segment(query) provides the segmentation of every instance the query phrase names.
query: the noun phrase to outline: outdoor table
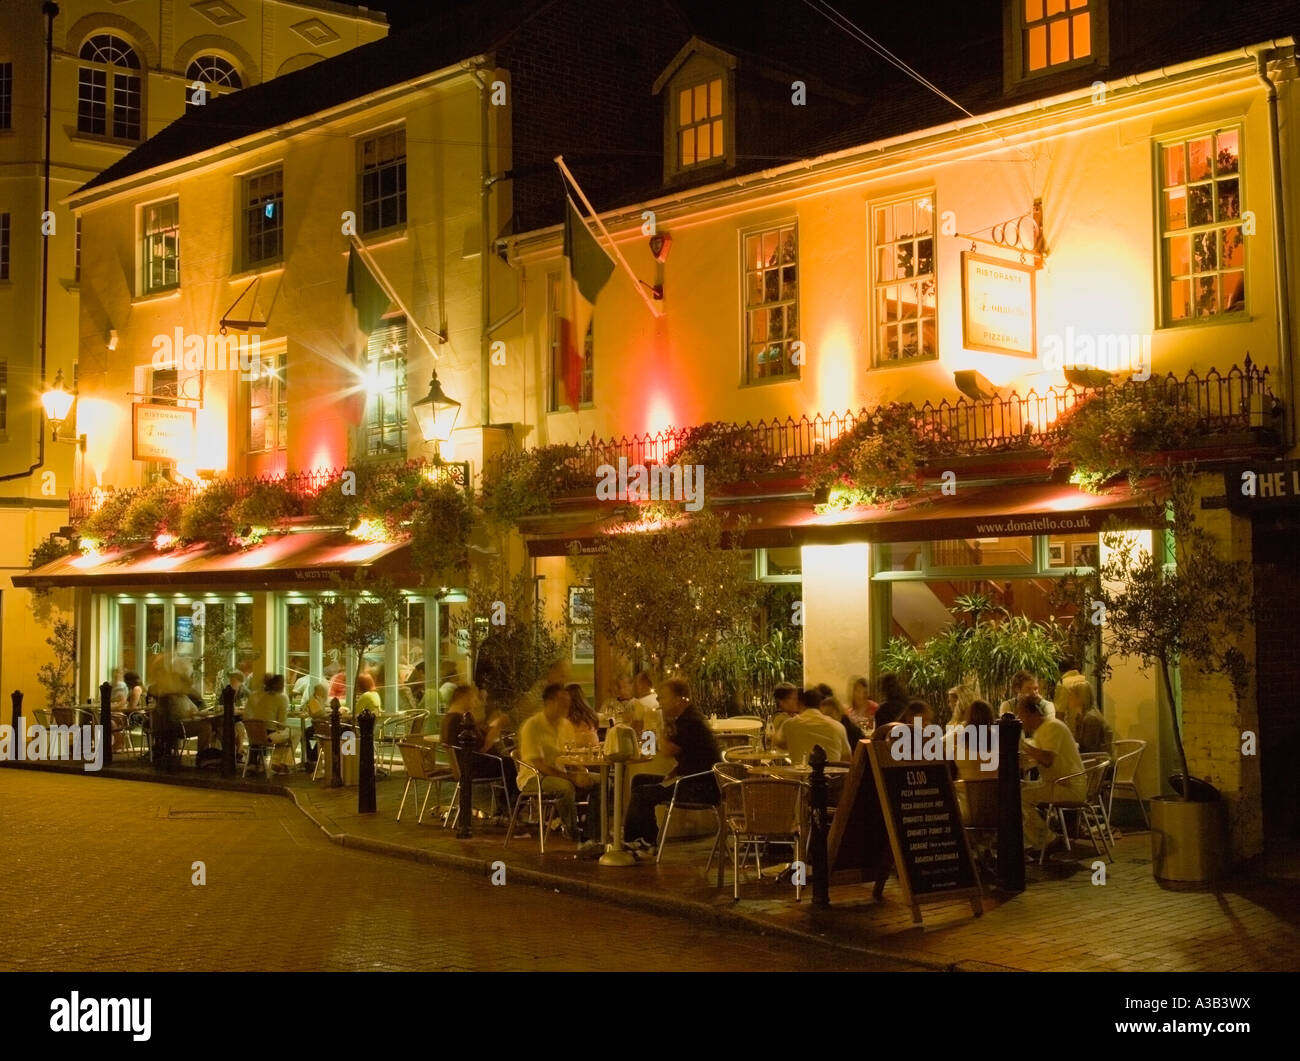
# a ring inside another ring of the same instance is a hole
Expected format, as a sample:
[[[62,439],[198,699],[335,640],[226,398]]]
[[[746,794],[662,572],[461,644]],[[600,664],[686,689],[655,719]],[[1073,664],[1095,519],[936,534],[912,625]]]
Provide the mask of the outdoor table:
[[[770,775],[779,778],[799,781],[806,784],[812,776],[812,768],[807,765],[756,765],[747,767],[750,774]],[[826,778],[847,775],[850,769],[849,764],[827,763],[824,769]]]
[[[763,724],[759,719],[750,719],[710,718],[707,723],[714,734],[730,736],[734,735],[755,736],[762,734]]]
[[[738,762],[747,765],[789,763],[790,759],[788,753],[779,750],[769,749],[752,748],[733,751],[729,754],[727,761]]]
[[[609,814],[608,777],[610,763],[597,748],[589,750],[582,749],[564,752],[557,757],[556,764],[567,770],[574,769],[595,770],[599,772],[600,778],[599,782],[602,798],[600,802],[600,843],[603,848],[609,848],[608,821]]]

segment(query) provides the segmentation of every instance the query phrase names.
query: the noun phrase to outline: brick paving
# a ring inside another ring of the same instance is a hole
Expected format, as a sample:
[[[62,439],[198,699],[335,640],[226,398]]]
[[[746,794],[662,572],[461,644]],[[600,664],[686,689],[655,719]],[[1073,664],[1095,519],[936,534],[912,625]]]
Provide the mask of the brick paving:
[[[358,815],[355,788],[332,789],[296,774],[280,789],[292,795],[306,817],[296,814],[287,799],[265,796],[279,807],[274,813],[292,837],[325,835],[344,847],[336,857],[357,856],[352,847],[468,873],[483,882],[493,861],[504,861],[509,880],[546,886],[573,897],[583,910],[597,911],[602,899],[623,908],[678,915],[694,925],[683,938],[745,925],[780,938],[780,953],[802,942],[837,946],[835,965],[864,953],[927,968],[1110,971],[1162,971],[1295,970],[1300,968],[1300,914],[1296,902],[1298,874],[1293,863],[1239,876],[1215,888],[1159,884],[1151,875],[1148,834],[1139,831],[1120,838],[1104,884],[1093,884],[1095,856],[1085,850],[1027,870],[1027,890],[1019,896],[987,896],[982,917],[976,919],[965,902],[925,906],[923,926],[914,926],[895,882],[889,882],[882,903],[871,902],[868,885],[832,887],[832,909],[815,911],[808,900],[795,904],[791,888],[768,882],[743,884],[740,903],[732,903],[729,874],[726,889],[717,890],[703,872],[711,841],[672,841],[662,863],[615,869],[575,858],[572,845],[558,840],[541,856],[535,837],[503,846],[504,829],[476,822],[476,838],[461,842],[430,817],[417,827],[410,806],[401,823],[394,821],[403,783],[401,776],[378,783],[378,814]],[[111,782],[82,778],[83,792]],[[153,802],[182,806],[181,798],[158,796]],[[141,785],[148,792],[176,791],[154,785]],[[270,786],[250,784],[246,791],[267,792]],[[179,790],[214,799],[215,792]],[[251,798],[229,796],[237,806]]]
[[[7,971],[410,970],[792,970],[904,968],[902,962],[831,952],[814,942],[765,939],[757,933],[693,924],[683,918],[625,909],[510,881],[505,887],[453,870],[336,846],[285,797],[251,792],[227,792],[17,769],[0,769],[0,889],[10,899],[0,907],[0,968]],[[192,884],[194,860],[206,863],[206,885]]]

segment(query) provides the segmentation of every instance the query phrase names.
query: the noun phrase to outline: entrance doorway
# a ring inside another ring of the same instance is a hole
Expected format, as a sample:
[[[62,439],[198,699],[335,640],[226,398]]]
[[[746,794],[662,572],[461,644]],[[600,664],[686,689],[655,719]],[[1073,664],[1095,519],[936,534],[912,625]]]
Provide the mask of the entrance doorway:
[[[1300,686],[1300,655],[1295,648],[1295,632],[1300,626],[1300,571],[1294,557],[1296,536],[1300,531],[1300,519],[1256,519],[1253,528],[1257,678],[1259,721],[1258,747],[1261,773],[1263,824],[1266,841],[1300,840],[1300,775],[1294,765],[1300,755],[1300,718],[1294,708],[1296,691]]]

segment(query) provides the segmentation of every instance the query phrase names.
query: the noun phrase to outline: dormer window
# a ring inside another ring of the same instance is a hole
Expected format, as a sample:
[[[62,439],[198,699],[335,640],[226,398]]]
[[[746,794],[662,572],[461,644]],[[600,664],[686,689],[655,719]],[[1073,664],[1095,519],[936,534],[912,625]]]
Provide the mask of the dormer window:
[[[697,38],[691,38],[657,80],[653,91],[662,95],[664,108],[664,177],[667,182],[677,178],[685,179],[715,167],[721,168],[735,162],[735,57]]]
[[[1005,0],[1007,7],[1007,86],[1080,66],[1106,64],[1107,42],[1107,0]]]
[[[723,106],[723,80],[720,76],[703,83],[680,89],[677,94],[678,156],[681,169],[706,163],[725,156]]]

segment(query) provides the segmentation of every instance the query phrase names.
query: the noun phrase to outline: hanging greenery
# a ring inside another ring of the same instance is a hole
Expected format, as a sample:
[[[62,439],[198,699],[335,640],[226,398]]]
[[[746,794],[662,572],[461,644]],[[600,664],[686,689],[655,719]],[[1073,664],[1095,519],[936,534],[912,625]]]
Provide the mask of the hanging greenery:
[[[289,489],[282,481],[255,482],[246,495],[236,503],[231,513],[233,522],[238,528],[249,527],[264,527],[272,530],[283,527],[289,520],[304,513],[304,505],[301,497]]]
[[[1145,472],[1157,463],[1151,459],[1157,454],[1189,448],[1205,430],[1195,411],[1181,400],[1181,391],[1167,386],[1130,382],[1100,391],[1073,408],[1057,422],[1059,440],[1051,446],[1051,467],[1072,467],[1071,482],[1093,493],[1100,492],[1107,482],[1123,474],[1134,488]]]
[[[461,574],[468,565],[468,544],[475,525],[474,513],[466,493],[450,482],[441,482],[423,487],[411,512],[410,525],[412,557],[416,569],[426,585],[438,585],[460,581]]]
[[[876,505],[898,499],[914,489],[920,483],[920,468],[930,448],[923,427],[918,421],[916,410],[910,406],[895,403],[877,408],[842,435],[825,451],[815,456],[809,468],[809,480],[814,489],[830,491],[828,501],[816,509],[820,512],[841,510],[864,505]]]
[[[176,485],[165,480],[158,480],[136,493],[126,508],[120,523],[120,537],[124,540],[150,541],[160,533],[177,534],[183,503],[183,495]]]
[[[499,526],[516,526],[521,518],[551,512],[558,496],[586,489],[594,493],[595,481],[585,469],[583,450],[577,445],[560,444],[544,446],[505,455],[495,473],[485,477],[480,506],[488,519]]]
[[[738,425],[721,422],[709,422],[684,431],[671,458],[671,464],[695,465],[703,468],[711,489],[754,480],[774,471],[774,458],[757,443],[752,433]]]
[[[121,530],[126,512],[133,499],[133,493],[128,491],[109,492],[97,508],[82,520],[77,527],[79,537],[92,543],[97,547],[102,548],[120,544],[124,541]]]
[[[222,548],[230,548],[234,536],[241,527],[236,524],[233,513],[238,500],[234,486],[228,482],[216,481],[194,495],[181,511],[177,536],[186,544],[206,543]]]
[[[29,567],[34,570],[63,557],[76,554],[80,551],[76,540],[64,537],[55,532],[36,545],[29,557]]]

